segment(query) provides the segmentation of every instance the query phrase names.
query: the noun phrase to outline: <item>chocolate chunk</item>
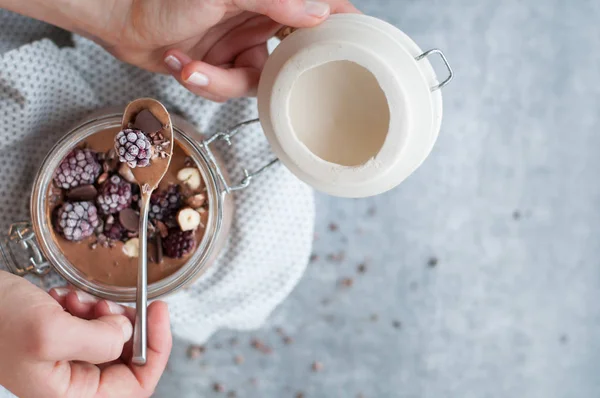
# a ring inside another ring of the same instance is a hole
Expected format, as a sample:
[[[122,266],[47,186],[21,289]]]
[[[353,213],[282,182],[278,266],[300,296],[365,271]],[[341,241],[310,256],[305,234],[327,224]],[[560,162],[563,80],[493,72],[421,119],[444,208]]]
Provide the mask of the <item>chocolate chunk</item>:
[[[147,109],[144,109],[135,117],[134,127],[142,131],[147,134],[154,133],[163,129],[162,123]]]
[[[119,220],[122,226],[127,230],[133,232],[137,232],[139,228],[139,221],[140,217],[132,208],[127,208],[120,211],[119,216]]]
[[[96,188],[92,185],[84,185],[73,188],[68,191],[66,195],[69,200],[78,201],[90,201],[96,198],[98,193]]]

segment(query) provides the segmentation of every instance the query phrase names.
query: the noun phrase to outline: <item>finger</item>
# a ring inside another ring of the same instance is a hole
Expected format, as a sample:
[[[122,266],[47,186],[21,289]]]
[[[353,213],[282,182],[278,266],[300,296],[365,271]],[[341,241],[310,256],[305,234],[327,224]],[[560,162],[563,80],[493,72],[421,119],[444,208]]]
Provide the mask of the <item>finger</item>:
[[[188,85],[183,79],[181,73],[183,68],[193,61],[192,59],[184,53],[178,50],[168,50],[164,56],[164,61],[170,74],[182,85],[195,94],[215,102],[225,102],[228,98],[221,95],[216,95],[202,89],[203,88]]]
[[[37,358],[52,361],[77,360],[93,363],[104,363],[120,357],[124,343],[129,340],[132,334],[132,324],[126,317],[119,315],[111,315],[92,320],[86,320],[73,316],[66,312],[49,311],[44,316],[37,320],[32,331],[31,350]]]
[[[233,62],[242,53],[249,49],[265,43],[277,33],[281,29],[282,25],[264,16],[256,16],[230,31],[224,36],[202,57],[202,61],[212,65],[220,65]]]
[[[120,305],[114,302],[106,300],[101,300],[95,305],[94,312],[95,310],[94,317],[99,318],[104,316],[113,315],[124,315],[130,320],[132,324],[135,322],[135,308]]]
[[[244,10],[260,14],[265,15],[279,23],[295,27],[311,27],[318,24],[327,18],[331,11],[331,7],[327,2],[310,0],[289,0],[285,1],[277,0],[265,0],[261,1],[253,0],[238,0],[234,3],[240,8]]]
[[[236,67],[228,69],[213,66],[204,62],[198,61],[194,61],[182,69],[182,78],[186,86],[192,91],[199,89],[211,94],[231,98],[244,96],[252,93],[258,84],[260,76],[260,70],[253,67]]]
[[[80,318],[89,320],[95,318],[94,309],[99,300],[99,299],[89,294],[82,291],[76,290],[71,290],[65,299],[65,309],[71,314],[75,316]]]
[[[72,291],[69,287],[56,287],[58,288],[53,288],[48,292],[51,297],[56,301],[64,308],[66,307],[66,299],[67,295]]]

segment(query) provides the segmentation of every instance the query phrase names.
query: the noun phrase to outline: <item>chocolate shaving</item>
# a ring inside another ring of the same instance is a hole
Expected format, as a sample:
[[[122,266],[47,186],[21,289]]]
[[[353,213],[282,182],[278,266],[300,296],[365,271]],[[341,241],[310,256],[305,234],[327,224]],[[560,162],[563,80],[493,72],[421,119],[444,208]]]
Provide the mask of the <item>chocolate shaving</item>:
[[[96,188],[92,185],[82,185],[84,186],[79,186],[71,189],[67,192],[66,196],[69,200],[78,201],[89,201],[95,199],[98,193]]]
[[[102,184],[103,183],[108,179],[109,175],[109,173],[107,172],[103,172],[105,173],[101,174],[97,181],[98,184]]]
[[[163,125],[147,108],[138,113],[133,124],[135,128],[140,130],[147,134],[153,133],[159,131],[163,129]]]
[[[257,339],[253,339],[251,342],[251,346],[255,349],[264,354],[268,354],[272,353],[272,349],[261,341]]]
[[[124,228],[129,231],[134,232],[138,232],[140,216],[137,212],[130,208],[126,208],[119,212],[119,221]]]
[[[156,226],[162,238],[165,238],[168,234],[168,227],[161,221],[156,221]]]
[[[160,234],[156,234],[155,237],[155,241],[156,249],[155,247],[156,257],[156,263],[160,265],[163,261],[163,253],[162,238]]]

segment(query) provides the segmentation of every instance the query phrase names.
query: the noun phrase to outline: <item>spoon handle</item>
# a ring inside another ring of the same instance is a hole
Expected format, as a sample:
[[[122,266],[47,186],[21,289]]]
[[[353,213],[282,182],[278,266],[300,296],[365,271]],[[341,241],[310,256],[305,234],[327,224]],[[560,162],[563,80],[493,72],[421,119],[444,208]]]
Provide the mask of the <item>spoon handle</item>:
[[[138,269],[137,287],[136,296],[136,314],[133,341],[133,350],[132,363],[136,365],[145,365],[147,357],[147,240],[150,192],[142,192],[141,199],[139,235],[139,246]]]

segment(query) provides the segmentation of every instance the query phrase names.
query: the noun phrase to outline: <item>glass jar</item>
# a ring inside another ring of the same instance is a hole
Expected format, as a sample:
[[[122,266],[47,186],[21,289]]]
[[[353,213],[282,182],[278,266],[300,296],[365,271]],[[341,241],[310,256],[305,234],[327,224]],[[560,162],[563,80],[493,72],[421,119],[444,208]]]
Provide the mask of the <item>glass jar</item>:
[[[67,259],[52,236],[51,216],[46,204],[47,194],[53,181],[53,174],[64,157],[79,143],[95,133],[112,128],[120,128],[122,116],[121,112],[111,109],[95,113],[71,130],[51,149],[38,170],[34,180],[30,202],[31,221],[13,224],[8,237],[0,246],[0,250],[5,262],[13,273],[23,275],[29,273],[42,276],[53,268],[66,280],[77,288],[98,297],[119,302],[135,302],[136,288],[115,286],[91,280]],[[195,163],[200,171],[207,188],[206,193],[208,204],[208,219],[203,237],[194,253],[180,269],[171,275],[148,286],[148,298],[154,299],[174,292],[196,280],[216,259],[226,242],[234,212],[233,199],[229,193],[246,188],[255,176],[274,163],[273,161],[253,174],[244,169],[245,177],[239,185],[231,185],[226,172],[219,157],[211,151],[210,144],[218,140],[223,140],[231,145],[231,139],[243,127],[257,121],[245,122],[226,132],[218,133],[206,139],[188,122],[176,115],[172,115],[173,131],[175,140]]]

